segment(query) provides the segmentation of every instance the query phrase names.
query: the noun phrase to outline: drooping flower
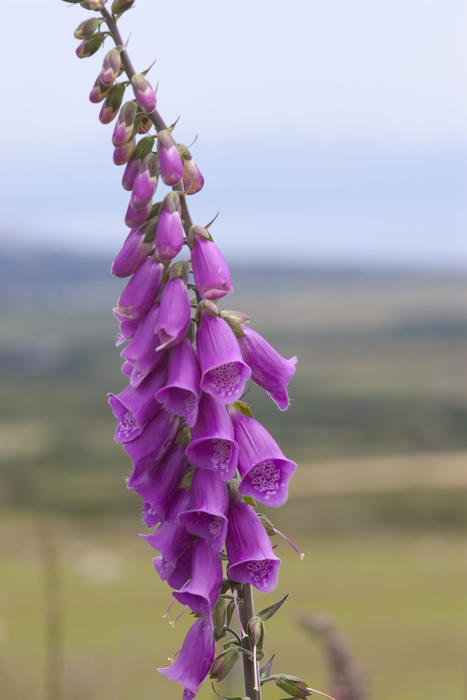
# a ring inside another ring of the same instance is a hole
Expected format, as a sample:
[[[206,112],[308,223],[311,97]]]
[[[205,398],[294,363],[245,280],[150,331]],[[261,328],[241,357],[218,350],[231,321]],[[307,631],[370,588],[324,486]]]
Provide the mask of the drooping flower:
[[[243,335],[238,339],[243,358],[252,371],[251,379],[268,393],[282,411],[289,407],[289,399],[287,391],[287,386],[295,371],[297,358],[293,357],[288,360],[279,354],[262,336],[252,329],[246,326],[242,326]]]
[[[213,300],[219,299],[232,291],[232,286],[230,274],[227,264],[224,257],[214,241],[210,240],[208,231],[198,226],[192,226],[190,233],[193,237],[192,258],[192,264],[195,283],[198,290],[203,298]]]
[[[189,297],[187,288],[184,281],[179,278],[169,279],[164,288],[161,296],[159,312],[156,321],[155,330],[159,338],[159,343],[156,350],[160,350],[174,346],[181,341],[187,331],[190,319],[191,310]]]
[[[140,322],[133,338],[121,353],[121,357],[132,364],[133,370],[130,381],[133,386],[138,386],[149,373],[153,369],[161,362],[164,356],[163,351],[157,351],[156,346],[159,340],[155,334],[155,326],[159,311],[158,305],[152,305]]]
[[[162,459],[172,444],[179,424],[179,419],[161,408],[156,414],[155,417],[146,424],[141,434],[134,439],[128,442],[122,443],[125,450],[129,455],[133,463],[133,469],[128,479],[128,486],[133,489],[144,476],[145,471],[154,467],[158,461]]]
[[[131,82],[139,105],[145,114],[150,114],[155,110],[157,103],[156,96],[149,82],[145,79],[143,75],[139,74],[132,77]]]
[[[274,553],[270,540],[258,516],[252,506],[242,500],[231,492],[226,543],[226,548],[229,561],[227,573],[229,579],[236,582],[251,584],[261,591],[266,592],[273,590],[277,581],[278,571],[281,561]]]
[[[153,243],[144,243],[144,234],[136,229],[132,229],[126,238],[121,249],[114,260],[111,270],[112,274],[118,277],[126,277],[134,274],[139,267],[144,262],[151,252],[153,248]]]
[[[123,83],[119,83],[111,87],[111,88],[106,97],[99,114],[99,119],[101,123],[106,124],[110,123],[115,118],[119,111],[122,102],[125,89],[125,85]],[[90,99],[92,95],[97,98],[101,95],[91,92]]]
[[[220,479],[214,471],[199,468],[194,471],[192,479],[192,499],[188,510],[179,514],[180,521],[190,533],[202,538],[216,551],[220,551],[224,544],[227,527],[227,518],[228,496],[225,482]]]
[[[230,403],[239,399],[244,391],[246,382],[251,375],[251,371],[242,358],[236,337],[227,323],[221,318],[212,314],[207,310],[201,313],[201,319],[196,336],[198,355],[201,371],[201,386],[202,390],[209,393],[225,403]]]
[[[127,164],[123,173],[122,178],[122,187],[128,191],[132,191],[134,184],[136,178],[139,172],[141,165],[141,159],[133,157]]]
[[[204,177],[196,164],[188,148],[182,144],[178,144],[179,150],[182,157],[184,170],[183,175],[183,182],[184,190],[187,195],[191,195],[200,191],[204,184]]]
[[[134,152],[135,148],[135,142],[134,138],[130,139],[130,140],[115,148],[113,154],[113,161],[115,165],[123,165],[128,162],[131,158]]]
[[[136,389],[130,385],[126,387],[117,395],[110,393],[108,395],[109,403],[118,421],[115,436],[115,440],[122,443],[130,441],[141,435],[146,423],[156,415],[161,408],[161,404],[155,399],[155,393],[165,384],[167,371],[164,364],[151,373]]]
[[[182,179],[184,171],[182,160],[175,141],[168,129],[159,130],[157,148],[160,161],[160,170],[162,179],[165,184],[171,186],[175,185]]]
[[[128,227],[133,228],[139,228],[145,224],[148,218],[152,207],[152,203],[153,202],[149,201],[146,206],[141,209],[136,210],[129,204],[126,212],[125,219],[125,223]]]
[[[114,47],[108,52],[104,58],[100,78],[101,83],[106,86],[111,86],[120,73],[121,71],[121,58],[120,51]]]
[[[239,446],[238,466],[242,479],[239,489],[241,494],[249,496],[271,506],[280,506],[286,501],[288,492],[288,483],[296,468],[296,464],[285,457],[277,443],[263,426],[256,420],[246,415],[240,410],[230,407],[230,411],[235,433],[235,438]]]
[[[135,101],[127,101],[122,107],[119,113],[117,121],[115,125],[112,137],[112,142],[115,147],[120,147],[130,141],[134,132],[134,125],[137,113],[137,106]]]
[[[138,269],[127,284],[119,298],[117,306],[114,310],[114,314],[119,320],[130,319],[135,319],[144,315],[154,301],[157,292],[161,281],[164,268],[161,263],[151,258],[146,260]]]
[[[198,400],[200,388],[200,372],[195,352],[191,343],[188,338],[184,338],[181,342],[171,349],[168,362],[168,373],[166,385],[157,392],[156,398],[171,412],[185,418],[189,426],[193,427],[196,421],[198,413]]]
[[[214,658],[215,644],[212,623],[209,619],[201,617],[195,621],[187,634],[177,659],[173,665],[163,668],[158,668],[159,672],[184,686],[183,700],[193,700],[202,682],[208,673]]]
[[[193,549],[193,554],[191,578],[190,582],[181,590],[173,592],[174,598],[184,605],[188,605],[193,612],[204,615],[209,616],[220,593],[222,582],[222,563],[219,554],[212,549],[203,539],[199,539],[196,543]]]
[[[191,575],[192,567],[193,550],[196,540],[191,540],[178,557],[175,562],[168,560],[161,555],[152,559],[153,564],[161,580],[166,580],[170,587],[175,589],[179,589],[187,582]]]
[[[165,197],[162,210],[160,214],[157,226],[155,246],[158,257],[162,260],[170,260],[178,254],[183,246],[183,228],[180,213],[180,203],[178,195],[173,191]]]
[[[154,153],[149,153],[142,161],[140,169],[135,178],[130,201],[131,207],[136,210],[146,208],[151,201],[157,187],[159,172],[159,164],[157,155]]]
[[[153,548],[159,551],[165,560],[175,564],[178,558],[191,541],[191,538],[179,521],[179,513],[185,509],[190,497],[188,492],[184,491],[180,491],[172,503],[167,516],[155,532],[147,535],[141,535]]]
[[[143,515],[147,527],[151,527],[165,518],[170,506],[174,500],[183,474],[186,468],[187,462],[184,445],[174,444],[160,462],[153,468],[145,472],[141,478],[133,487],[144,502]]]
[[[238,452],[238,446],[234,438],[234,431],[232,423],[225,407],[218,399],[207,393],[202,393],[200,398],[198,412],[198,419],[192,431],[192,441],[186,451],[191,464],[202,469],[208,469],[213,471],[224,481],[231,479],[237,466]]]

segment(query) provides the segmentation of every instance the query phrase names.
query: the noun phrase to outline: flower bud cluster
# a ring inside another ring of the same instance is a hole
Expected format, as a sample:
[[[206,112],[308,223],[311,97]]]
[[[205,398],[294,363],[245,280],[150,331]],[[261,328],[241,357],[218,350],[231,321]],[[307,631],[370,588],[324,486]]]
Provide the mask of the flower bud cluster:
[[[175,663],[159,671],[184,686],[184,698],[193,698],[212,665],[219,632],[214,611],[225,591],[247,583],[266,593],[275,587],[280,563],[267,532],[253,505],[256,501],[271,506],[280,506],[287,498],[288,483],[296,467],[241,400],[249,379],[265,390],[282,411],[289,406],[287,386],[295,370],[296,358],[286,359],[247,324],[248,317],[239,312],[221,311],[216,303],[232,291],[230,271],[208,228],[191,224],[184,197],[197,193],[205,182],[187,147],[176,143],[171,128],[162,127],[156,108],[156,95],[144,74],[128,74],[129,82],[115,83],[126,60],[123,47],[108,50],[90,96],[92,103],[104,100],[99,119],[107,124],[117,116],[112,136],[114,164],[125,165],[121,186],[131,194],[124,220],[130,231],[112,265],[112,274],[129,279],[113,310],[120,327],[122,370],[129,383],[120,393],[107,395],[117,422],[115,438],[131,458],[132,468],[127,484],[141,499],[145,525],[156,530],[142,536],[159,554],[152,560],[159,577],[171,586],[173,599],[196,615]],[[89,20],[80,24],[74,35],[84,38],[77,54],[88,56],[107,34],[96,32],[101,24]],[[262,621],[252,617],[247,628],[255,649],[263,641]],[[116,0],[112,3],[113,20],[132,5],[130,1]],[[173,189],[153,203],[159,181]],[[123,103],[125,88],[131,86],[135,97]],[[235,661],[231,653],[216,677]],[[177,259],[185,245],[190,259]],[[156,135],[147,134],[155,124]]]

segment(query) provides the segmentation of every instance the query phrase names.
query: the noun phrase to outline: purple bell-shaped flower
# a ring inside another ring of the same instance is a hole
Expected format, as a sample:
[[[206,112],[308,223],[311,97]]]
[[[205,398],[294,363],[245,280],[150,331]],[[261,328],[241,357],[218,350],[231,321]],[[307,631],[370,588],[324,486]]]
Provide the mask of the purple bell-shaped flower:
[[[141,435],[146,423],[154,417],[161,408],[161,404],[155,399],[155,393],[165,384],[167,372],[164,364],[146,378],[137,389],[130,385],[126,387],[117,395],[110,393],[108,395],[109,403],[118,422],[115,434],[115,440],[122,443],[130,441]]]
[[[134,180],[130,202],[131,207],[135,210],[147,209],[148,204],[152,201],[153,196],[156,190],[159,176],[159,167],[158,156],[154,153],[149,153],[142,161],[140,169]]]
[[[173,442],[179,423],[179,419],[161,408],[156,415],[144,428],[141,434],[137,437],[129,442],[123,443],[123,447],[132,460],[134,467],[132,472],[128,480],[128,486],[133,489],[144,476],[145,471],[153,468],[165,455]]]
[[[135,229],[130,231],[123,244],[112,265],[111,271],[113,275],[121,278],[129,276],[135,273],[136,271],[149,255],[153,248],[153,243],[144,243],[144,234]]]
[[[175,141],[167,128],[158,132],[158,141],[157,146],[160,162],[160,171],[163,182],[170,187],[178,183],[182,178],[184,173],[184,169],[182,160]]]
[[[155,332],[156,322],[159,311],[158,305],[153,305],[146,313],[140,322],[132,340],[124,349],[121,353],[121,357],[131,363],[134,368],[130,378],[130,382],[132,386],[138,386],[144,379],[162,360],[164,356],[164,352],[155,350],[158,343],[158,338]]]
[[[158,350],[172,347],[179,343],[186,334],[190,320],[191,311],[190,300],[185,282],[180,278],[172,278],[167,282],[162,292],[159,311],[156,322],[155,329],[159,339]]]
[[[114,310],[114,314],[119,320],[140,318],[149,308],[153,303],[161,281],[164,268],[162,263],[158,262],[153,259],[148,259],[141,265],[127,284],[119,298],[117,307]]]
[[[175,497],[183,474],[186,468],[187,462],[184,445],[174,444],[162,460],[153,468],[147,471],[133,488],[143,501],[143,516],[147,527],[152,527],[165,518],[168,510]]]
[[[195,352],[191,343],[188,338],[184,338],[180,343],[171,349],[168,362],[168,375],[166,385],[157,392],[156,399],[165,406],[168,411],[185,418],[189,426],[193,427],[196,422],[198,413],[198,402],[200,387],[200,372]]]
[[[155,245],[158,257],[162,260],[170,260],[178,254],[183,246],[184,239],[180,211],[180,204],[178,195],[172,191],[165,197],[162,211],[161,211],[157,225]]]
[[[198,356],[201,370],[201,389],[211,394],[224,403],[230,403],[239,399],[244,391],[246,382],[251,374],[251,370],[243,360],[236,337],[227,323],[221,317],[212,315],[208,310],[201,313],[201,319],[196,336]]]
[[[173,502],[165,520],[161,524],[155,532],[147,535],[141,535],[153,548],[159,551],[166,560],[175,564],[180,555],[190,542],[191,538],[179,521],[179,513],[185,509],[190,497],[186,491],[180,491]]]
[[[287,386],[295,371],[297,358],[293,357],[288,360],[279,354],[262,336],[252,329],[246,326],[242,326],[243,335],[237,339],[244,360],[252,370],[251,379],[268,393],[282,411],[289,407],[289,399],[287,391]]]
[[[207,230],[197,226],[193,226],[190,232],[193,236],[192,261],[193,273],[196,286],[201,295],[204,299],[217,300],[232,291],[232,286],[230,274],[226,261],[220,250],[214,242],[209,238],[209,234]]]
[[[259,518],[251,505],[244,502],[236,495],[231,493],[230,506],[228,516],[228,527],[226,541],[226,549],[229,561],[227,575],[230,580],[254,585],[261,592],[268,592],[274,589],[277,581],[278,571],[281,561],[274,553],[270,540]]]
[[[296,468],[296,464],[286,458],[275,441],[265,428],[256,420],[246,415],[234,407],[230,407],[230,411],[235,433],[235,438],[239,446],[238,466],[242,479],[239,489],[240,493],[254,498],[267,505],[274,506],[280,506],[286,501],[288,493],[288,483]]]
[[[196,542],[193,550],[193,554],[191,578],[190,582],[181,590],[173,592],[174,598],[184,605],[188,605],[193,612],[204,615],[209,616],[219,596],[222,583],[222,563],[218,552],[214,551],[202,538]]]
[[[220,551],[224,544],[227,528],[227,518],[228,496],[225,482],[218,477],[215,472],[208,469],[195,469],[192,480],[192,498],[189,510],[180,514],[180,521],[185,527],[188,532],[202,538],[216,551]]]
[[[202,469],[208,469],[214,471],[224,482],[232,478],[237,466],[238,454],[238,446],[234,438],[234,432],[232,423],[224,405],[210,394],[202,393],[200,399],[198,411],[198,419],[192,431],[192,442],[187,448],[186,452],[191,464]]]
[[[214,659],[215,643],[211,619],[202,618],[196,620],[188,632],[176,661],[170,667],[158,668],[159,672],[182,685],[184,689],[183,700],[193,700],[202,682],[207,675]]]
[[[180,589],[188,580],[191,577],[192,567],[193,550],[197,540],[191,540],[175,561],[170,561],[161,555],[152,559],[152,561],[155,569],[162,580],[166,580],[170,587],[176,589]]]

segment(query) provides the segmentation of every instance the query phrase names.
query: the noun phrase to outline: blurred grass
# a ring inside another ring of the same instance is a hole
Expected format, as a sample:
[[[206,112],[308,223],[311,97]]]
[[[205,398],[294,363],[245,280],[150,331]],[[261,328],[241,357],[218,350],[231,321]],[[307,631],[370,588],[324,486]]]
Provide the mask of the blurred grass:
[[[269,624],[267,649],[278,654],[278,668],[306,677],[315,688],[327,689],[319,647],[295,623],[299,611],[330,610],[367,675],[373,698],[380,700],[460,700],[466,697],[467,545],[467,279],[461,275],[393,274],[251,271],[233,276],[239,290],[226,305],[252,313],[252,325],[288,356],[299,355],[298,371],[291,388],[293,403],[283,414],[254,386],[247,395],[256,413],[300,467],[291,483],[290,503],[270,516],[308,552],[302,563],[281,542],[280,551],[285,560],[275,598],[288,591],[292,594],[284,610]],[[151,550],[140,540],[139,501],[124,485],[129,466],[125,453],[112,443],[114,422],[104,396],[125,386],[114,344],[116,325],[107,311],[120,285],[113,282],[103,289],[91,285],[52,289],[50,285],[28,295],[22,287],[21,306],[6,303],[0,317],[0,441],[0,505],[3,515],[0,527],[0,699],[44,699],[44,569],[40,553],[43,518],[50,523],[56,538],[61,586],[59,603],[63,630],[65,700],[119,700],[180,697],[180,691],[154,671],[176,649],[188,622],[183,617],[175,632],[159,617],[169,602],[168,591],[151,569]]]

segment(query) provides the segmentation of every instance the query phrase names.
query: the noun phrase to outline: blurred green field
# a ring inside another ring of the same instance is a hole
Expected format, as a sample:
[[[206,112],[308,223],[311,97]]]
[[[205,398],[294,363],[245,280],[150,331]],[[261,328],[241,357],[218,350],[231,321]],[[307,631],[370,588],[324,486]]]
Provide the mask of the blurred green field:
[[[268,337],[285,356],[299,355],[298,371],[291,388],[293,403],[283,415],[259,390],[252,388],[247,397],[256,413],[300,467],[291,484],[289,504],[270,516],[307,552],[303,563],[282,543],[278,546],[284,559],[278,590],[264,602],[289,591],[292,595],[280,614],[269,623],[267,651],[278,653],[277,668],[306,677],[311,686],[330,689],[320,646],[296,624],[299,612],[328,610],[335,617],[368,681],[371,697],[378,700],[463,700],[467,695],[467,280],[463,275],[313,271],[249,271],[233,274],[238,289],[226,306],[250,312],[253,326]],[[113,421],[104,396],[125,386],[114,344],[116,325],[107,312],[121,285],[113,280],[99,286],[94,278],[51,281],[28,275],[0,313],[0,442],[0,698],[46,700],[45,679],[47,600],[54,550],[58,559],[57,610],[60,621],[63,693],[52,700],[139,700],[181,697],[177,688],[154,672],[177,647],[188,621],[182,617],[174,632],[160,616],[169,603],[168,591],[151,569],[152,550],[136,535],[142,530],[138,499],[124,487],[129,464],[124,453],[112,443]],[[225,695],[240,690],[225,684]],[[213,697],[209,687],[200,697]],[[274,689],[266,697],[281,697]]]

